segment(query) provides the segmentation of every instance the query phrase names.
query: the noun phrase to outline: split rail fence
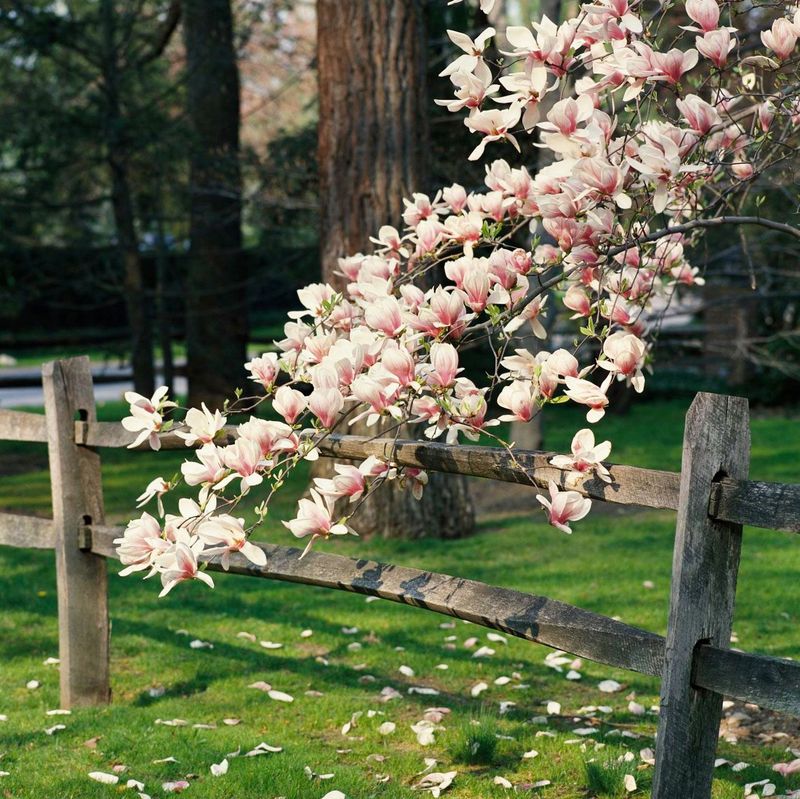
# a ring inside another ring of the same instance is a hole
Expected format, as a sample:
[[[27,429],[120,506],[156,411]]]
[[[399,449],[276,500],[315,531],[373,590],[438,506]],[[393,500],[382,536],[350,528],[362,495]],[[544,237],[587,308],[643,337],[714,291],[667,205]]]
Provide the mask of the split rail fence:
[[[731,697],[800,717],[800,663],[729,649],[743,524],[800,533],[800,485],[748,481],[749,417],[746,399],[698,393],[686,417],[682,466],[680,474],[619,465],[610,466],[611,484],[588,477],[575,489],[594,500],[677,511],[668,630],[664,637],[552,599],[451,576],[313,551],[300,561],[298,548],[261,544],[268,562],[260,568],[238,556],[232,557],[230,573],[362,593],[464,619],[603,664],[661,678],[661,705],[658,725],[653,796],[657,799],[707,799],[710,794],[723,697]],[[0,410],[0,439],[48,443],[52,491],[53,520],[0,513],[0,545],[55,550],[58,596],[61,700],[64,707],[109,702],[109,629],[106,559],[117,557],[112,541],[123,529],[105,526],[99,449],[128,446],[133,437],[118,424],[97,422],[88,358],[72,358],[43,365],[46,415]],[[323,454],[349,460],[381,455],[403,465],[543,487],[551,480],[563,485],[564,474],[550,465],[548,453],[518,452],[515,464],[502,449],[334,436],[323,445]],[[185,442],[172,433],[162,439],[163,448],[184,448]],[[212,557],[207,568],[217,572],[221,565]]]

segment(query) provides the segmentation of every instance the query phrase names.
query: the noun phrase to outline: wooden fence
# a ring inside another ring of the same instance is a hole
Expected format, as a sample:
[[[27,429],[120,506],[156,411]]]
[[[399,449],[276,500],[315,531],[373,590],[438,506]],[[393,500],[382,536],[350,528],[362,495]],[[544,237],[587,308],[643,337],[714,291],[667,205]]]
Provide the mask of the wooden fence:
[[[231,573],[314,585],[372,595],[460,618],[600,663],[662,678],[653,794],[656,799],[706,799],[710,796],[714,758],[724,695],[800,717],[800,663],[729,649],[743,524],[800,533],[800,486],[748,481],[749,422],[747,401],[740,398],[698,393],[686,417],[681,474],[617,465],[610,466],[611,484],[588,477],[575,490],[595,500],[678,511],[667,638],[552,599],[441,574],[317,552],[299,560],[300,549],[262,544],[268,563],[259,568],[238,555],[231,558]],[[52,489],[53,520],[0,513],[0,545],[55,550],[58,593],[61,700],[64,707],[110,701],[106,559],[117,557],[112,541],[123,529],[104,525],[99,448],[128,446],[133,437],[118,424],[97,422],[88,358],[76,358],[43,365],[46,416],[0,410],[0,439],[48,443]],[[501,449],[334,436],[321,447],[325,455],[343,458],[390,457],[399,464],[544,487],[550,479],[562,486],[564,474],[550,465],[548,453],[524,452],[515,456],[523,471]],[[172,433],[162,439],[163,448],[184,448],[185,442]],[[208,569],[222,570],[216,558],[210,558]]]

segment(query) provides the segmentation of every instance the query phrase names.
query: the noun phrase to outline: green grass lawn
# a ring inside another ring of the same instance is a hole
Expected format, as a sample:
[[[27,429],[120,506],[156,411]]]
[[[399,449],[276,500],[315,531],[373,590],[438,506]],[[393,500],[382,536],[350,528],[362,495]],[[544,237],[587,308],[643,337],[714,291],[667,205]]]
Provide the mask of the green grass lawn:
[[[504,643],[489,641],[485,629],[412,608],[338,592],[219,574],[214,592],[201,585],[182,585],[161,601],[155,583],[110,576],[113,704],[106,708],[74,710],[70,716],[46,716],[59,705],[57,667],[43,662],[57,655],[56,602],[52,553],[1,548],[0,557],[0,714],[1,792],[12,799],[135,796],[135,791],[120,789],[129,778],[143,781],[151,797],[165,797],[162,783],[190,777],[186,796],[232,799],[284,797],[318,799],[335,789],[354,799],[430,796],[413,790],[428,757],[437,759],[432,771],[459,773],[444,797],[472,799],[510,795],[494,778],[504,776],[524,795],[552,797],[624,796],[623,776],[633,774],[641,796],[648,794],[652,769],[643,765],[638,752],[652,746],[658,681],[584,662],[577,682],[544,664],[548,649],[510,638]],[[563,600],[661,633],[665,631],[674,514],[597,512],[566,537],[542,523],[542,514],[533,510],[530,518],[484,518],[477,536],[459,542],[346,541],[326,546],[327,550],[455,574]],[[782,533],[746,530],[735,630],[742,649],[800,658],[796,577],[800,564],[800,542]],[[605,419],[598,429],[615,440],[614,461],[660,468],[679,466],[683,407],[678,401],[636,406],[628,416]],[[154,454],[103,452],[107,518],[118,522],[133,514],[133,498],[154,474],[173,474],[183,453]],[[720,744],[720,757],[751,765],[735,773],[727,765],[716,770],[715,798],[742,797],[744,784],[769,777],[779,789],[800,788],[800,776],[784,781],[770,769],[774,762],[794,759],[784,748],[798,739],[754,740]],[[4,444],[0,508],[48,514],[49,506],[45,451],[37,446]],[[798,421],[773,415],[753,420],[753,478],[797,481]],[[448,708],[430,745],[421,747],[411,729],[431,706]],[[565,409],[548,426],[548,448],[563,449],[580,419]],[[209,767],[237,748],[243,754],[262,742],[284,748],[281,753],[231,758],[228,774],[214,778]],[[119,786],[101,785],[86,775],[124,765]],[[262,680],[295,699],[285,704],[248,685]],[[600,693],[598,683],[612,677],[623,685],[617,693]],[[263,537],[290,544],[288,532],[272,527]],[[640,717],[627,710],[632,694],[649,712]],[[395,688],[402,697],[381,703],[381,689]],[[407,692],[415,686],[437,689],[438,696]],[[496,650],[489,658],[472,656],[484,644]],[[395,732],[382,736],[377,729],[386,721],[396,724]],[[105,419],[119,416],[119,405],[100,409]],[[363,713],[345,735],[341,728],[357,712]],[[334,774],[328,781],[306,776],[305,767],[317,774]],[[480,681],[489,687],[476,698],[470,689]],[[292,512],[288,495],[275,516]],[[185,719],[187,726],[167,726],[157,721]],[[611,706],[611,713],[580,709],[586,706]],[[264,649],[259,641],[281,642],[281,649]],[[191,648],[193,639],[213,644],[213,648]],[[548,701],[560,702],[560,713],[547,712]],[[67,727],[49,736],[44,730],[57,724]],[[30,679],[42,683],[35,691],[25,687]],[[633,762],[615,762],[630,750]]]

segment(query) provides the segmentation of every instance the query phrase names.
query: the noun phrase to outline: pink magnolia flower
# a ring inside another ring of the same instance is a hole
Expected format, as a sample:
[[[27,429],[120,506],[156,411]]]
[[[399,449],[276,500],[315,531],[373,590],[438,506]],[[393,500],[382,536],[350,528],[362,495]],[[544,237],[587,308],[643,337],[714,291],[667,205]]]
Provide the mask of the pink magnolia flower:
[[[183,423],[189,428],[189,432],[176,431],[176,435],[184,439],[188,447],[197,443],[204,444],[211,443],[224,426],[227,420],[217,409],[213,414],[203,402],[201,409],[191,408],[187,413]]]
[[[490,280],[488,271],[484,266],[478,263],[473,263],[466,271],[460,288],[462,289],[466,303],[471,310],[479,313],[485,309],[488,301],[490,288]]]
[[[413,328],[432,337],[436,337],[449,328],[452,335],[469,320],[465,307],[463,297],[457,290],[450,290],[440,285],[430,293],[428,304],[419,309],[418,316],[410,318],[410,323]]]
[[[736,177],[741,180],[748,180],[753,177],[755,171],[753,165],[745,159],[743,153],[739,152],[734,155],[735,159],[731,165],[731,170]]]
[[[257,444],[263,457],[268,458],[276,453],[296,451],[297,447],[296,436],[290,426],[281,422],[251,417],[249,421],[239,425],[237,429],[240,438],[250,440]]]
[[[308,400],[308,406],[310,411],[317,417],[324,428],[333,428],[344,405],[344,399],[340,391],[336,388],[328,388],[326,389],[317,389],[311,394]]]
[[[140,518],[129,522],[122,537],[114,539],[120,561],[126,567],[120,571],[120,576],[125,576],[129,574],[147,569],[155,570],[155,564],[158,558],[172,546],[163,538],[160,523],[152,516],[144,511]]]
[[[698,24],[703,32],[709,32],[713,31],[718,27],[720,10],[716,0],[686,0],[685,7],[686,13],[692,20]]]
[[[636,154],[638,159],[628,156],[627,160],[630,165],[655,183],[656,189],[653,198],[653,209],[658,213],[663,212],[669,203],[669,191],[671,182],[680,175],[683,167],[679,150],[676,144],[664,135],[650,143],[639,146]]]
[[[403,247],[402,238],[400,234],[395,227],[388,225],[382,225],[379,230],[377,238],[370,237],[371,241],[379,245],[386,250],[407,256],[409,252]]]
[[[563,26],[558,26],[545,15],[540,22],[532,22],[532,28],[521,26],[511,26],[506,29],[506,40],[515,49],[509,52],[503,51],[507,55],[526,58],[526,67],[541,65],[549,66],[555,75],[562,76],[572,61],[568,54],[572,48],[574,39],[574,21],[567,21]]]
[[[155,497],[157,500],[158,513],[163,517],[164,511],[162,496],[170,490],[171,484],[162,477],[157,477],[148,484],[143,493],[137,497],[137,508],[146,504]]]
[[[404,324],[402,308],[398,300],[393,297],[385,297],[380,300],[369,305],[366,310],[364,318],[367,325],[374,330],[384,333],[387,337],[395,337],[402,331]]]
[[[415,227],[422,221],[436,216],[438,211],[434,204],[426,194],[420,193],[413,193],[411,201],[404,198],[403,201],[405,208],[403,215],[404,223],[410,227]]]
[[[347,496],[351,503],[361,498],[366,488],[365,473],[361,469],[350,464],[343,464],[335,463],[334,468],[336,475],[332,478],[315,478],[314,483],[321,494],[335,498]]]
[[[358,466],[360,472],[366,477],[385,477],[389,479],[393,478],[395,470],[392,466],[385,461],[375,456],[370,456]]]
[[[505,109],[493,109],[485,111],[480,111],[465,119],[464,123],[471,131],[483,134],[482,140],[468,156],[468,160],[477,160],[483,155],[486,145],[492,142],[506,140],[513,145],[519,153],[520,147],[516,138],[511,132],[514,126],[518,124],[522,111],[522,105],[518,102]]]
[[[771,100],[767,100],[759,105],[758,112],[759,126],[763,132],[768,132],[774,119],[776,109]]]
[[[579,370],[579,365],[578,361],[572,353],[565,349],[559,348],[546,358],[544,365],[562,378],[571,377],[578,377],[582,376]]]
[[[547,295],[541,295],[534,298],[528,303],[504,327],[504,332],[508,334],[516,332],[520,328],[527,322],[530,324],[531,330],[536,338],[544,340],[547,336],[547,332],[539,317],[546,303],[547,299]]]
[[[727,64],[728,55],[735,45],[735,40],[728,29],[720,29],[707,32],[702,36],[697,36],[695,40],[696,47],[699,53],[716,65],[717,67],[722,68]]]
[[[589,512],[592,504],[590,499],[582,497],[577,491],[560,491],[554,482],[550,480],[549,485],[550,500],[540,494],[535,498],[548,510],[548,520],[551,525],[568,534],[572,533],[569,522],[582,520]]]
[[[797,43],[798,37],[800,34],[792,22],[785,18],[781,17],[774,21],[770,30],[761,32],[761,39],[764,45],[774,52],[781,61],[788,59],[792,54]]]
[[[676,282],[689,286],[695,285],[700,286],[705,285],[705,279],[700,276],[700,271],[698,267],[693,267],[684,263],[672,267],[668,272]]]
[[[173,552],[162,555],[160,564],[163,568],[161,574],[162,590],[158,597],[164,597],[179,583],[187,580],[198,579],[205,583],[210,587],[214,588],[214,583],[211,577],[206,572],[199,570],[197,558],[203,549],[203,542],[197,538],[188,543],[180,541],[175,544]]]
[[[426,372],[426,378],[429,385],[435,388],[443,389],[452,386],[457,375],[461,370],[458,365],[459,361],[457,350],[451,344],[443,343],[434,343],[431,348],[430,357],[430,366]]]
[[[653,80],[664,80],[673,85],[679,83],[684,74],[694,68],[698,61],[698,52],[694,48],[684,51],[674,48],[665,53],[654,52],[652,56],[653,69],[658,73],[654,76]]]
[[[556,131],[567,138],[577,131],[578,124],[587,120],[592,116],[593,106],[590,98],[584,95],[576,99],[570,97],[556,102],[547,115],[547,122],[539,123],[538,127],[545,132]]]
[[[567,470],[572,476],[581,477],[593,472],[603,481],[610,482],[611,478],[607,468],[600,463],[609,457],[611,450],[611,441],[605,441],[596,446],[594,434],[591,429],[586,428],[576,432],[571,444],[572,456],[558,455],[550,459],[550,463],[558,469]]]
[[[268,390],[273,386],[279,370],[277,353],[264,353],[261,357],[256,357],[245,363],[244,368],[251,373],[250,379],[260,384]]]
[[[406,467],[403,471],[400,480],[401,486],[410,488],[413,497],[418,501],[422,498],[425,486],[428,484],[428,476],[426,472],[420,469],[412,467]]]
[[[465,73],[473,73],[481,61],[488,42],[496,33],[494,28],[489,27],[485,30],[474,40],[464,33],[452,30],[447,31],[450,40],[464,52],[440,72],[440,76],[448,76],[458,72]]]
[[[399,386],[394,381],[382,380],[366,375],[361,375],[353,383],[351,387],[352,396],[359,401],[369,405],[369,409],[350,420],[350,425],[366,416],[366,426],[371,426],[377,422],[384,411],[395,417],[400,417],[401,411],[394,404]]]
[[[382,353],[380,363],[383,368],[398,381],[401,387],[405,388],[415,381],[415,361],[411,354],[405,349],[401,347],[386,348]]]
[[[132,391],[124,393],[124,399],[129,405],[141,408],[148,413],[160,413],[166,408],[173,407],[177,407],[176,403],[167,400],[168,387],[164,386],[160,386],[154,393],[150,399]]]
[[[524,72],[513,73],[500,78],[500,84],[511,93],[502,97],[496,98],[496,102],[509,103],[521,103],[524,109],[522,116],[522,124],[526,131],[532,131],[540,118],[540,103],[548,91],[548,71],[540,65]]]
[[[288,314],[289,317],[296,320],[308,315],[318,318],[322,318],[326,316],[330,309],[330,305],[337,295],[334,289],[328,284],[317,283],[315,284],[310,284],[298,290],[298,298],[301,304],[307,310],[301,311],[290,311]]]
[[[156,451],[160,450],[161,444],[158,434],[164,425],[162,413],[165,408],[177,407],[175,403],[167,400],[166,397],[168,389],[165,385],[156,390],[151,398],[147,398],[135,392],[126,392],[124,396],[130,407],[130,416],[123,418],[121,424],[127,431],[139,433],[134,441],[127,448],[135,448],[147,439],[151,448]]]
[[[242,493],[246,493],[250,488],[260,484],[264,479],[258,471],[263,463],[261,448],[258,443],[246,438],[240,438],[232,444],[222,449],[222,459],[225,465],[241,477],[240,489]]]
[[[449,207],[453,214],[459,214],[463,210],[467,203],[467,193],[463,186],[457,183],[455,183],[448,187],[442,190],[442,199]]]
[[[693,131],[703,135],[722,122],[720,116],[715,108],[697,95],[690,94],[676,101],[676,105]]]
[[[538,407],[534,385],[529,381],[516,380],[504,387],[498,396],[497,403],[500,407],[508,409],[511,413],[502,415],[498,417],[500,421],[514,421],[527,422],[532,419]]]
[[[267,561],[265,551],[249,541],[244,528],[244,519],[235,518],[227,514],[221,514],[209,518],[199,524],[197,534],[200,540],[206,545],[205,554],[209,556],[221,555],[220,563],[226,572],[229,568],[231,553],[239,552],[252,563],[258,566],[265,566]]]
[[[571,319],[586,317],[591,313],[591,302],[589,297],[585,290],[579,286],[573,285],[566,291],[563,301],[564,305],[569,309],[575,312]]]
[[[186,461],[181,465],[181,471],[187,484],[191,486],[202,485],[215,486],[223,486],[222,482],[228,473],[222,457],[222,450],[212,444],[207,444],[200,448],[196,453],[199,463]]]
[[[311,499],[303,498],[298,501],[298,513],[295,519],[288,522],[284,521],[281,523],[290,530],[295,537],[302,538],[312,536],[301,557],[309,551],[315,539],[320,537],[327,538],[332,535],[344,535],[350,532],[346,525],[342,523],[334,523],[332,519],[333,501],[330,497],[324,498],[314,489],[310,489]]]
[[[597,191],[602,195],[610,196],[619,208],[624,209],[630,208],[633,200],[624,192],[625,172],[621,168],[599,157],[581,158],[572,173],[587,186]]]
[[[294,424],[300,414],[306,409],[307,405],[306,399],[301,392],[288,386],[281,386],[276,392],[273,401],[273,407],[276,412],[280,414],[289,425]]]
[[[624,379],[631,384],[639,394],[644,390],[645,379],[642,370],[647,350],[643,341],[633,334],[622,332],[617,332],[608,337],[603,344],[603,353],[608,360],[598,360],[598,366],[618,375],[620,379]]]
[[[414,233],[414,237],[417,243],[415,254],[418,256],[422,256],[434,250],[440,244],[443,234],[443,226],[438,220],[430,219],[424,219],[416,227]]]
[[[500,88],[492,82],[491,70],[481,61],[477,66],[474,73],[456,72],[449,77],[456,88],[454,92],[455,100],[445,100],[435,99],[435,104],[446,107],[449,112],[458,112],[465,108],[470,109],[480,108],[486,98],[496,93]]]
[[[608,398],[606,393],[614,374],[610,374],[599,387],[585,379],[573,377],[565,377],[567,388],[565,395],[575,402],[589,407],[586,417],[587,421],[591,423],[599,421],[605,414],[605,409],[608,404]]]

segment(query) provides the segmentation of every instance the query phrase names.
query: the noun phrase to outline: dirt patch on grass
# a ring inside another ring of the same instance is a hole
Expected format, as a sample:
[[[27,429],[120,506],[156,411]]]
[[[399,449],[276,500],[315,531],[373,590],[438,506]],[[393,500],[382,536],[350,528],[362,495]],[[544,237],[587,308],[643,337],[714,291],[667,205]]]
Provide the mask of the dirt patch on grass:
[[[724,712],[720,730],[720,738],[730,743],[748,743],[791,748],[800,751],[800,720],[750,704],[736,702]],[[794,759],[786,753],[788,761]]]

